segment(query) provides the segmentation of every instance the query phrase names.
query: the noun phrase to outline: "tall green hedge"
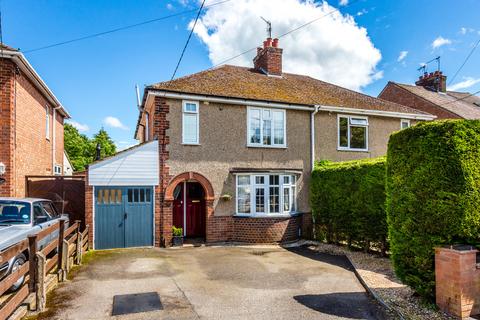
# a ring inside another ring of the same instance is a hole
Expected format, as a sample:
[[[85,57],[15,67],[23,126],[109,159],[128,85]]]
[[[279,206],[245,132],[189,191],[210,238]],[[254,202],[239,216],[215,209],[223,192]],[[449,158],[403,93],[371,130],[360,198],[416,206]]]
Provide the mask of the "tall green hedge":
[[[386,247],[386,241],[387,231],[385,209],[385,158],[341,162],[330,162],[326,161],[318,162],[312,174],[310,201],[318,234],[319,229],[322,236],[330,242],[347,241],[349,245],[353,243],[369,249],[370,245],[375,245],[384,251]]]
[[[387,156],[387,213],[389,229],[389,236],[392,258],[396,273],[405,283],[411,286],[423,297],[431,300],[434,295],[434,247],[447,244],[476,242],[480,231],[480,121],[457,120],[423,123],[396,133],[390,137]]]

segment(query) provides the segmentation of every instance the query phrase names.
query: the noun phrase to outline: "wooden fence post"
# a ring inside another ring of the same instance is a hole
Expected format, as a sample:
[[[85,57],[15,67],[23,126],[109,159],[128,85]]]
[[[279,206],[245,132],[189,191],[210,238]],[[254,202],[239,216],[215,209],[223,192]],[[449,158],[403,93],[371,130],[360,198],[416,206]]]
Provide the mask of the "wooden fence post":
[[[76,221],[78,227],[77,228],[77,234],[76,253],[76,264],[79,265],[81,264],[82,256],[82,247],[83,239],[81,231],[81,221],[79,220]]]
[[[35,290],[35,279],[36,261],[37,243],[36,238],[37,240],[37,235],[28,235],[29,245],[29,281],[28,286],[29,284],[29,292],[34,292]]]
[[[36,253],[36,262],[37,260],[36,269],[35,285],[36,293],[36,311],[42,311],[45,309],[46,301],[46,283],[45,285],[46,277],[46,256],[40,251]]]
[[[61,246],[63,247],[62,254],[62,260],[63,262],[62,267],[62,271],[63,281],[65,281],[67,277],[67,275],[70,269],[69,258],[68,250],[69,246],[69,245],[68,241],[64,239],[62,242]]]
[[[65,227],[65,221],[63,218],[58,220],[60,224],[59,226],[57,254],[58,254],[57,268],[58,270],[58,280],[61,282],[65,280],[65,271],[63,267],[65,265],[64,258],[63,250],[64,250],[63,244]],[[67,249],[68,251],[68,246]]]

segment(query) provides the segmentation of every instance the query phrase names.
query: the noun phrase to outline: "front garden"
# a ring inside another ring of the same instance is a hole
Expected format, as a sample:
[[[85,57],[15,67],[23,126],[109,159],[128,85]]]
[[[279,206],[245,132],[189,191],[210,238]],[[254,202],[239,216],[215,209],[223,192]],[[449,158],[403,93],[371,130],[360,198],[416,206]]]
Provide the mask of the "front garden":
[[[328,243],[342,244],[354,249],[360,249],[389,255],[397,278],[414,290],[424,303],[431,304],[435,301],[435,247],[457,244],[477,245],[480,232],[480,120],[449,120],[423,123],[393,134],[390,139],[386,158],[372,159],[340,163],[318,162],[312,175],[311,198],[317,238]]]

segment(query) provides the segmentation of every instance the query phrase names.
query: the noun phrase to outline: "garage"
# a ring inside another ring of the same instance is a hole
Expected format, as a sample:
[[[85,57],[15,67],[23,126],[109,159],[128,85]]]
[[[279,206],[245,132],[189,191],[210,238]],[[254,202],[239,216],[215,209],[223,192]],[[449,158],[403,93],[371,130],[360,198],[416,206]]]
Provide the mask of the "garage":
[[[91,205],[93,213],[93,243],[95,249],[105,249],[154,246],[154,232],[155,218],[154,214],[155,202],[155,188],[159,183],[158,160],[158,141],[147,142],[118,153],[114,156],[101,160],[89,166],[87,184],[92,187],[93,196]]]

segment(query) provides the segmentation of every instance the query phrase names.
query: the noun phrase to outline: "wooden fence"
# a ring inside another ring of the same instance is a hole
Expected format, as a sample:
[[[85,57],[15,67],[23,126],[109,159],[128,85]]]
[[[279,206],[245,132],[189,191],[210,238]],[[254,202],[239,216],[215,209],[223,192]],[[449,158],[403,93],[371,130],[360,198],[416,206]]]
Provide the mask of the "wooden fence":
[[[43,311],[46,303],[46,285],[47,275],[56,271],[58,276],[58,280],[62,281],[66,280],[66,276],[73,263],[77,264],[81,264],[82,256],[88,249],[88,226],[82,233],[80,229],[81,224],[79,220],[67,227],[64,220],[60,219],[58,222],[36,234],[28,236],[28,239],[19,242],[5,250],[0,252],[0,265],[14,257],[22,253],[27,253],[28,261],[21,266],[7,277],[0,281],[0,298],[23,276],[25,276],[25,280],[21,288],[8,296],[7,299],[0,304],[0,320],[7,319],[31,294],[34,298],[34,307],[30,306],[31,310]],[[38,249],[38,242],[56,231],[58,231],[58,236],[39,251]]]

